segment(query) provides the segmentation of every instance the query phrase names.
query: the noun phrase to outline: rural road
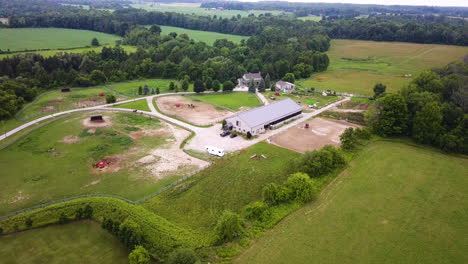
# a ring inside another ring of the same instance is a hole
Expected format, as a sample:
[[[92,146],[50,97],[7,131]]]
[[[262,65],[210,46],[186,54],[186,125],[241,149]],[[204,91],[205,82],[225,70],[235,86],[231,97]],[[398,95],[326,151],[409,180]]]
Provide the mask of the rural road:
[[[100,110],[105,111],[110,111],[133,112],[133,109],[121,108],[111,108],[111,106],[142,100],[146,100],[151,112],[138,110],[139,113],[155,117],[196,133],[195,135],[184,148],[188,149],[192,149],[197,151],[204,152],[206,146],[215,146],[223,149],[228,152],[239,150],[248,147],[286,130],[325,111],[334,108],[338,105],[350,99],[350,96],[344,99],[336,102],[310,113],[303,114],[302,117],[277,129],[268,131],[267,133],[263,134],[252,140],[246,140],[241,137],[232,138],[219,136],[221,125],[217,124],[211,127],[197,127],[184,122],[162,114],[157,111],[153,103],[156,97],[175,95],[194,94],[193,92],[187,92],[183,93],[174,93],[155,95],[132,99],[110,104],[70,110],[52,114],[33,120],[7,132],[0,136],[0,141],[16,133],[42,121],[67,114],[86,111]]]

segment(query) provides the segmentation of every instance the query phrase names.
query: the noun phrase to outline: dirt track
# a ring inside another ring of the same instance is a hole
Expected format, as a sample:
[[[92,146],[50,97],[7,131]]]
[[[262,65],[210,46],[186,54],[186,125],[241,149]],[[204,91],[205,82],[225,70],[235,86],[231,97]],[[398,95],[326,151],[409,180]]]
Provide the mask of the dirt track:
[[[206,103],[193,100],[184,96],[175,95],[173,96],[165,96],[156,98],[156,103],[159,109],[165,114],[179,118],[193,124],[200,125],[208,125],[216,123],[221,121],[234,113],[226,110],[219,110],[213,105]],[[187,105],[191,104],[195,107],[192,108]]]
[[[270,138],[271,143],[302,153],[311,150],[319,149],[328,144],[338,146],[340,145],[340,136],[346,128],[351,127],[356,128],[360,126],[342,121],[319,118],[314,118],[314,119],[303,122],[296,126],[290,128],[286,131]],[[306,129],[304,127],[307,122],[310,128]]]

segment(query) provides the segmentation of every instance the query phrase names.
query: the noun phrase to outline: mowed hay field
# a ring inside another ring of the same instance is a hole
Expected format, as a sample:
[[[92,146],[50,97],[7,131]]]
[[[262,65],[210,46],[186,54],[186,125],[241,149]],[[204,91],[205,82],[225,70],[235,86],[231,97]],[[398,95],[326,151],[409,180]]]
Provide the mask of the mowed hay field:
[[[28,264],[39,263],[59,264],[60,263],[81,263],[120,264],[128,263],[128,249],[111,234],[101,228],[99,224],[91,221],[82,221],[61,225],[56,225],[5,236],[0,236],[0,255],[1,263],[7,264],[20,263]]]
[[[130,113],[98,112],[87,112],[79,114],[68,115],[33,131],[16,142],[0,151],[0,215],[47,202],[84,194],[112,194],[135,200],[150,194],[195,170],[206,163],[192,158],[179,149],[181,141],[189,136],[189,132],[152,118],[138,114]],[[103,114],[105,123],[89,123],[90,115]],[[95,163],[104,160],[109,164],[103,169],[94,168]],[[173,159],[169,163],[167,159]]]
[[[75,48],[89,46],[91,45],[91,40],[96,37],[99,40],[100,44],[108,44],[113,43],[117,40],[121,39],[119,36],[98,32],[86,30],[82,30],[58,28],[5,28],[0,30],[0,49],[14,51],[34,50],[45,49],[58,49]]]
[[[235,43],[240,43],[243,39],[247,40],[248,38],[247,36],[243,36],[213,32],[197,30],[192,30],[178,27],[166,26],[160,26],[163,34],[168,34],[174,32],[178,34],[186,34],[192,39],[196,41],[200,41],[204,42],[209,45],[211,45],[218,39],[226,39],[231,41]]]
[[[230,109],[233,111],[245,110],[251,108],[262,106],[262,104],[258,97],[254,94],[250,93],[238,92],[233,93],[220,93],[204,94],[200,94],[189,96],[195,100],[199,100],[213,104],[217,106],[225,107]]]
[[[428,148],[392,142],[379,141],[370,144],[351,162],[350,167],[338,176],[320,195],[317,201],[308,204],[286,218],[256,242],[237,259],[235,263],[433,263],[466,263],[468,239],[468,198],[468,159],[450,156]]]
[[[373,87],[376,83],[381,82],[387,85],[387,91],[393,92],[398,90],[406,84],[410,82],[411,78],[404,77],[405,74],[412,74],[413,77],[423,70],[435,67],[441,67],[453,61],[463,58],[468,52],[468,47],[430,44],[422,44],[395,42],[382,42],[351,40],[338,40],[336,39],[331,41],[331,48],[327,54],[330,58],[330,65],[327,71],[323,73],[315,74],[310,78],[305,80],[300,80],[298,83],[305,86],[366,95],[373,95]]]
[[[144,9],[150,11],[168,12],[172,12],[193,15],[191,14],[202,16],[212,16],[216,15],[217,17],[230,18],[237,15],[246,16],[253,14],[257,16],[261,14],[270,13],[273,15],[283,14],[285,13],[281,11],[267,10],[250,10],[246,11],[242,10],[213,10],[206,8],[201,8],[199,3],[151,3],[147,2],[145,3],[131,4],[132,8]]]

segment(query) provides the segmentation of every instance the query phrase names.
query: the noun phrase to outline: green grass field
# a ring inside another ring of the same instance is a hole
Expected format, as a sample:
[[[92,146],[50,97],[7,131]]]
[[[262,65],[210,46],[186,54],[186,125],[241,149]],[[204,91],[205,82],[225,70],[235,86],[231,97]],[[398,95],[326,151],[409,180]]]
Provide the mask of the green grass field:
[[[285,170],[291,159],[297,157],[298,153],[265,143],[259,143],[242,151],[237,155],[219,160],[216,164],[178,185],[143,203],[144,207],[183,227],[192,229],[209,237],[213,232],[213,228],[221,214],[225,210],[240,211],[242,207],[251,202],[261,200],[261,190],[264,185],[272,182],[281,183],[288,177]],[[252,154],[265,154],[268,159],[249,159]]]
[[[381,141],[369,144],[352,162],[350,166],[321,193],[317,201],[308,204],[286,218],[256,242],[237,259],[238,263],[334,263],[466,263],[468,239],[468,199],[468,159],[450,156],[428,148],[392,142]]]
[[[381,82],[387,85],[387,91],[393,92],[399,90],[401,87],[410,82],[411,78],[405,78],[404,74],[412,74],[413,77],[423,70],[435,67],[440,67],[444,66],[450,62],[460,59],[468,53],[468,47],[430,44],[422,44],[395,42],[382,42],[351,40],[332,40],[330,49],[328,53],[330,60],[330,65],[327,71],[323,73],[315,74],[310,78],[305,80],[300,80],[298,83],[305,86],[366,95],[373,95],[373,87],[376,83]]]
[[[209,94],[193,95],[189,97],[193,98],[191,99],[204,101],[215,105],[225,107],[230,109],[233,111],[238,111],[243,109],[241,108],[252,108],[257,107],[262,105],[262,104],[255,94],[247,93],[218,93],[216,94]]]
[[[168,12],[172,12],[193,15],[191,14],[202,16],[213,16],[230,18],[233,16],[237,16],[238,14],[242,16],[248,16],[249,14],[253,14],[257,16],[261,14],[270,13],[274,15],[285,14],[284,12],[271,10],[272,11],[262,10],[251,10],[247,11],[237,10],[213,10],[205,8],[201,8],[199,3],[156,3],[146,2],[148,3],[132,4],[130,5],[134,8],[143,9],[150,11]]]
[[[112,47],[116,45],[110,44],[107,45],[105,45],[97,47],[86,47],[82,48],[66,49],[57,49],[45,50],[30,52],[18,52],[7,54],[0,54],[0,59],[17,55],[26,54],[33,54],[31,53],[43,55],[41,56],[45,57],[50,57],[55,55],[58,53],[84,53],[92,51],[99,53],[100,53],[103,47],[104,46],[108,47]],[[132,53],[136,51],[137,49],[136,47],[127,45],[121,45],[122,48],[128,53]]]
[[[58,28],[4,28],[0,30],[0,49],[8,51],[19,51],[45,49],[55,49],[74,48],[90,46],[91,44],[91,40],[95,37],[99,40],[100,44],[109,44],[113,43],[117,40],[122,39],[118,36],[99,32],[85,30],[81,30]]]
[[[265,91],[264,95],[267,99],[269,102],[273,102],[281,100],[288,98],[290,98],[295,101],[298,102],[300,101],[303,108],[306,112],[308,110],[313,111],[313,110],[305,106],[308,102],[309,101],[314,101],[312,102],[317,103],[319,108],[323,107],[329,104],[339,100],[338,96],[329,95],[331,96],[324,96],[319,93],[310,93],[303,95],[299,95],[284,93],[280,93],[280,95],[275,97],[274,92],[269,91]],[[275,100],[271,100],[271,96],[275,98]]]
[[[101,114],[111,117],[108,127],[95,128],[93,132],[82,123],[94,113],[87,112],[68,116],[37,129],[4,149],[0,150],[0,216],[9,212],[54,200],[90,193],[113,194],[136,200],[150,194],[177,179],[192,168],[181,168],[168,174],[160,179],[146,170],[146,166],[137,166],[136,160],[146,156],[153,150],[166,147],[166,140],[172,140],[172,136],[167,133],[135,135],[146,130],[150,132],[162,127],[158,120],[131,113],[117,113],[105,112]],[[93,169],[93,165],[103,159],[110,160],[111,166],[103,171]]]
[[[150,112],[151,111],[148,105],[147,100],[143,99],[144,100],[139,100],[122,104],[119,104],[112,107],[119,108],[134,109],[139,110],[146,111]]]
[[[166,26],[160,26],[163,34],[168,34],[172,32],[179,34],[186,34],[192,39],[196,41],[200,41],[204,42],[209,45],[211,45],[218,39],[226,39],[231,41],[235,43],[239,43],[243,39],[247,40],[249,37],[236,35],[205,31],[196,30],[192,30],[178,27]]]
[[[63,93],[59,90],[47,92],[37,97],[35,101],[24,107],[22,111],[17,114],[17,118],[25,121],[30,120],[56,112],[77,108],[96,105],[105,104],[105,96],[100,96],[100,94],[114,94],[118,100],[123,100],[138,97],[138,87],[141,86],[148,85],[149,90],[159,88],[161,93],[165,93],[169,92],[169,83],[176,80],[158,79],[145,79],[143,80],[138,80],[104,85],[86,88],[77,88],[68,93]]]
[[[128,250],[116,238],[106,231],[101,228],[99,224],[89,221],[82,221],[63,225],[56,225],[5,236],[0,236],[0,255],[1,263],[7,264],[22,263],[26,264],[43,263],[53,264],[66,263],[90,263],[111,264],[128,263]]]
[[[322,20],[322,16],[320,16],[312,15],[313,16],[296,17],[299,19],[305,21],[313,21],[318,22]]]

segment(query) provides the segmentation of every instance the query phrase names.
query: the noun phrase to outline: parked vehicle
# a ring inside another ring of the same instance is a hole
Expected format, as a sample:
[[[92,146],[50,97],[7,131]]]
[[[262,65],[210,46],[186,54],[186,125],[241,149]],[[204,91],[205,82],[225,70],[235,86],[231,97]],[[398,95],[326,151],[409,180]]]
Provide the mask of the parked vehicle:
[[[231,134],[230,133],[229,131],[223,131],[220,135],[221,137],[225,137]]]
[[[208,153],[215,156],[222,157],[226,154],[225,153],[223,149],[211,146],[206,146],[206,149]]]
[[[237,134],[232,134],[231,133],[230,138],[234,138],[238,136]]]

